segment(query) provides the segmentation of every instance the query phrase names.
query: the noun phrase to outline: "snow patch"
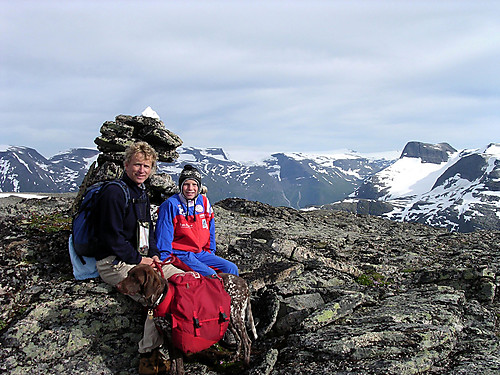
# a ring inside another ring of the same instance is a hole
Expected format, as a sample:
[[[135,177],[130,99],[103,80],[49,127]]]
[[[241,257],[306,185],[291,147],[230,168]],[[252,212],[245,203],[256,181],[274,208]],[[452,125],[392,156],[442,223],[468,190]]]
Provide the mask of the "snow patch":
[[[492,143],[485,149],[483,153],[487,154],[500,158],[500,144],[498,143]]]
[[[221,149],[209,148],[205,148],[207,149],[200,149],[200,152],[202,156],[211,158],[222,161],[228,161],[228,159],[224,153]]]
[[[253,150],[231,149],[225,149],[225,151],[228,156],[228,158],[246,166],[266,166],[266,160],[270,159],[274,152],[260,151]]]
[[[457,152],[451,156],[448,161],[439,164],[427,163],[423,163],[420,158],[403,158],[398,160],[393,164],[379,173],[378,177],[390,187],[387,194],[383,200],[388,200],[395,199],[407,196],[413,196],[423,194],[430,191],[439,176],[448,168],[457,161],[459,153]]]
[[[20,164],[24,165],[26,169],[27,169],[29,173],[33,173],[32,172],[29,166],[25,161],[20,158],[19,157],[15,152],[13,155],[17,160],[18,160]]]
[[[90,158],[85,158],[84,160],[86,163],[85,169],[88,170],[93,163],[97,161],[99,154],[96,155]]]
[[[149,106],[140,114],[145,117],[155,118],[156,119],[160,120],[160,118],[158,114]]]
[[[5,198],[13,196],[16,197],[31,199],[35,198],[37,199],[41,199],[46,198],[49,196],[43,195],[34,194],[20,193],[14,193],[16,192],[6,193],[0,192],[0,198]]]

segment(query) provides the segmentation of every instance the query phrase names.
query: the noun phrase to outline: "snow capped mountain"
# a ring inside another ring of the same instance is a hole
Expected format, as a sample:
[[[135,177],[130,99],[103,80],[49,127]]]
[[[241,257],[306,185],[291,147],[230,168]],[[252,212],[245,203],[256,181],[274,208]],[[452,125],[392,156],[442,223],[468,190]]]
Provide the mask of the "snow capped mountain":
[[[367,179],[348,199],[330,206],[336,209],[346,209],[360,213],[376,214],[387,217],[393,220],[418,222],[464,232],[480,229],[500,229],[500,144],[491,144],[483,149],[457,151],[447,144],[430,145],[411,141],[405,148],[400,158],[390,166]]]
[[[10,146],[0,149],[0,191],[5,192],[30,192],[53,193],[77,191],[80,184],[87,171],[89,166],[97,157],[99,151],[90,149],[75,149],[59,154],[47,159],[40,154],[35,150],[27,147],[15,146]]]
[[[346,197],[367,177],[391,164],[394,160],[378,159],[369,159],[354,153],[338,155],[316,155],[296,153],[276,153],[264,161],[269,174],[273,176],[279,181],[287,201],[287,205],[296,208],[302,208],[317,204],[318,201],[325,202],[337,201]]]
[[[215,202],[230,197],[236,197],[268,203],[277,206],[288,206],[296,208],[301,208],[311,205],[316,205],[320,202],[326,203],[347,197],[366,177],[380,170],[390,164],[393,160],[379,159],[369,159],[353,153],[346,155],[310,155],[298,153],[276,153],[265,158],[259,163],[246,164],[229,159],[223,150],[219,148],[200,149],[187,147],[182,147],[178,149],[180,157],[175,164],[161,164],[158,171],[170,174],[176,182],[184,164],[191,164],[199,169],[203,176],[203,184],[208,187],[210,199]]]
[[[158,172],[170,174],[176,182],[184,165],[189,163],[198,168],[203,176],[203,184],[208,187],[210,199],[214,202],[230,197],[236,197],[264,202],[277,206],[288,206],[298,208],[331,202],[347,197],[367,177],[391,164],[394,161],[383,158],[368,158],[352,152],[328,155],[310,155],[298,153],[277,153],[264,158],[258,163],[247,163],[231,160],[221,148],[209,148],[179,147],[178,151],[180,156],[174,163],[159,163]],[[1,171],[0,192],[62,192],[77,191],[90,164],[96,159],[98,151],[89,149],[73,149],[46,159],[34,150],[24,147],[10,147],[0,152],[0,161]]]
[[[313,206],[382,216],[393,220],[418,222],[464,232],[480,229],[500,229],[500,144],[491,144],[483,149],[458,151],[446,143],[435,145],[409,141],[397,161],[394,155],[366,156],[350,151],[333,154],[277,153],[261,158],[259,162],[247,163],[233,160],[220,148],[207,148],[181,147],[177,150],[180,156],[174,163],[159,163],[158,173],[169,173],[176,182],[184,164],[192,164],[200,170],[211,201],[215,202],[230,197],[237,197],[275,205],[302,208]],[[47,159],[30,147],[0,147],[0,192],[27,192],[50,193],[77,191],[91,163],[96,160],[99,151],[91,149],[72,149]]]

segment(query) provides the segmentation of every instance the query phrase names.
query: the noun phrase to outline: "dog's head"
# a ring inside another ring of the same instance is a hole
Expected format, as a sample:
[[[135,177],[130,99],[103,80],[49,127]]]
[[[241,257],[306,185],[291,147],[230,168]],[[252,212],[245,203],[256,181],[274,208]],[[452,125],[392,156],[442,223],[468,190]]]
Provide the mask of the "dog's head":
[[[130,269],[127,277],[116,285],[117,290],[124,294],[133,296],[134,295],[141,295],[146,301],[149,307],[153,307],[153,305],[160,297],[167,287],[167,282],[149,265],[140,264]]]

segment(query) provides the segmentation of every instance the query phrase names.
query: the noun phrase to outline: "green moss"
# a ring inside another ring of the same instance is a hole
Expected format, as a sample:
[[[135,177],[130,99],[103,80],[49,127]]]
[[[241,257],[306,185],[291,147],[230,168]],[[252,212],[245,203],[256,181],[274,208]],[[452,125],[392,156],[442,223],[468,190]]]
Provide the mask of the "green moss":
[[[404,273],[413,273],[417,271],[417,269],[411,268],[406,268],[401,271]]]
[[[36,230],[48,233],[53,233],[58,232],[64,230],[71,230],[71,217],[62,213],[54,213],[56,214],[44,215],[34,214],[30,217],[22,222],[23,224],[27,225],[28,229],[32,230]]]
[[[316,242],[315,241],[312,245],[313,248],[316,249],[325,249],[328,245],[328,243],[320,241]]]
[[[375,287],[379,286],[388,285],[389,283],[384,275],[374,271],[370,271],[361,275],[356,278],[356,281],[358,284],[370,287]]]

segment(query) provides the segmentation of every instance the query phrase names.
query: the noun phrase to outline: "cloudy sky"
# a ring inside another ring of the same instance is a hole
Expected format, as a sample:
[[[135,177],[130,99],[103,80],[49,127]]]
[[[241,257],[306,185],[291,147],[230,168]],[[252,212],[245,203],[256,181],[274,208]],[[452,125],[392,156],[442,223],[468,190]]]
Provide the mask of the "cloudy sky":
[[[500,142],[500,1],[412,1],[359,0],[331,1],[144,1],[0,0],[0,144],[31,146],[48,157],[73,147],[93,147],[101,125],[119,114],[139,115],[149,105],[157,112],[167,127],[182,138],[185,146],[221,147],[230,152],[265,152],[290,151],[319,153],[348,148],[363,153],[400,150],[411,140],[433,143],[447,142],[458,149],[483,147],[492,142]]]

